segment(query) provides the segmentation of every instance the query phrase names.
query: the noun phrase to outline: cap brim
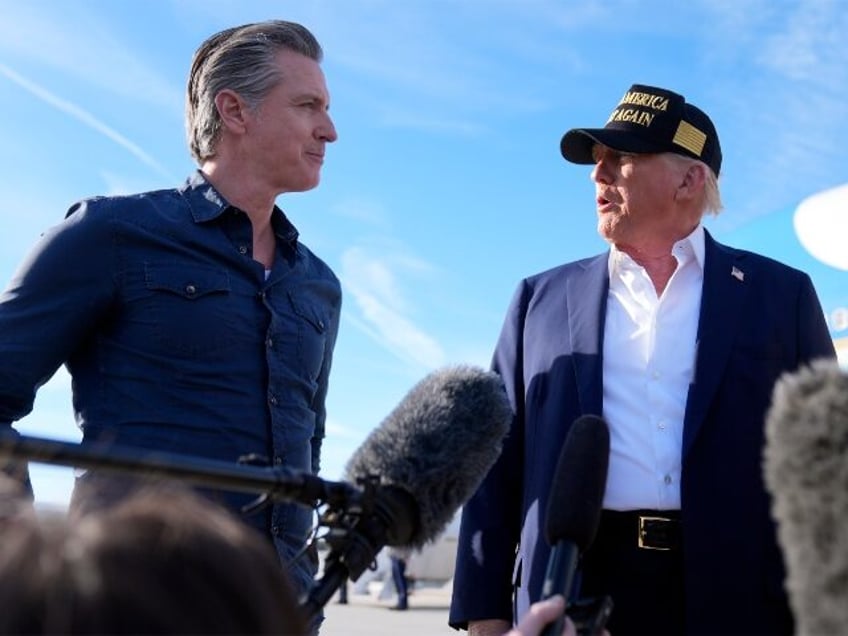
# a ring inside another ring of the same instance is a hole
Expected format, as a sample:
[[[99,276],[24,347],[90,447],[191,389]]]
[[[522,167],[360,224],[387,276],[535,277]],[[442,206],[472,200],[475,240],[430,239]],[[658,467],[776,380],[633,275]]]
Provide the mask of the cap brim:
[[[646,153],[660,152],[662,149],[628,131],[606,128],[602,129],[572,129],[565,134],[561,141],[561,153],[566,160],[577,164],[593,164],[592,150],[594,145],[598,143],[621,152]]]

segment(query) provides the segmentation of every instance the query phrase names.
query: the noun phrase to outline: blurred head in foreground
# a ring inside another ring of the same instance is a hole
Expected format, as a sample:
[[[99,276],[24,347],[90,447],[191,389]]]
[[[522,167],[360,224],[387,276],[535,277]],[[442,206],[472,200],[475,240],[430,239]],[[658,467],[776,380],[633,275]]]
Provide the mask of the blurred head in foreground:
[[[78,516],[55,512],[37,513],[30,504],[11,496],[8,490],[0,496],[0,628],[0,634],[189,633],[306,634],[306,627],[293,592],[270,544],[227,512],[185,490],[172,488],[140,492],[116,507]]]

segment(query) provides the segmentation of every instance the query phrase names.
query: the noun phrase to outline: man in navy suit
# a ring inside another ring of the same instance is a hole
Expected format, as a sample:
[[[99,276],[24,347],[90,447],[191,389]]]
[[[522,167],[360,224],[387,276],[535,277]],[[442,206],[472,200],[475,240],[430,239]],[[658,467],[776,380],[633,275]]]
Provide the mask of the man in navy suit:
[[[564,438],[575,419],[584,414],[601,414],[610,428],[609,470],[598,535],[581,559],[580,596],[611,595],[615,605],[609,625],[611,634],[789,634],[794,628],[783,585],[784,570],[761,470],[764,420],[776,378],[816,358],[835,356],[821,306],[808,275],[768,258],[718,244],[702,226],[702,217],[722,209],[718,183],[722,157],[718,136],[709,117],[678,94],[655,86],[633,85],[600,129],[571,129],[561,140],[562,155],[572,163],[593,164],[599,234],[611,245],[608,252],[523,279],[513,297],[493,359],[493,367],[503,378],[516,415],[502,455],[462,513],[450,624],[477,634],[500,634],[524,616],[530,604],[540,598],[549,551],[543,532],[551,482]]]

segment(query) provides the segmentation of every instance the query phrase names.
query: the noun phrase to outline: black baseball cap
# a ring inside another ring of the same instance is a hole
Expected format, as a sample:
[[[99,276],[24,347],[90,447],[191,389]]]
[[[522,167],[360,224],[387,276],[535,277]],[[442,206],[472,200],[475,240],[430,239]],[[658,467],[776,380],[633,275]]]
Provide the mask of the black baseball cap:
[[[705,113],[695,106],[686,102],[683,96],[665,89],[635,83],[625,94],[611,114],[603,128],[576,128],[568,131],[561,139],[561,152],[566,160],[579,164],[593,164],[592,149],[596,142],[620,152],[640,153],[652,153],[671,152],[701,160],[719,176],[722,158],[718,136],[712,121]]]

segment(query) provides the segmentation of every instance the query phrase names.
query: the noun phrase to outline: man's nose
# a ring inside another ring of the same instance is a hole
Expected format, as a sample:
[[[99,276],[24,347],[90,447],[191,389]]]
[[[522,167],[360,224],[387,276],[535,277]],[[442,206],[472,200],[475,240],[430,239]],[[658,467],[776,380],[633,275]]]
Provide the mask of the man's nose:
[[[326,142],[333,142],[337,140],[338,136],[335,126],[329,113],[325,113],[325,120],[316,132],[316,136]]]

